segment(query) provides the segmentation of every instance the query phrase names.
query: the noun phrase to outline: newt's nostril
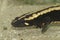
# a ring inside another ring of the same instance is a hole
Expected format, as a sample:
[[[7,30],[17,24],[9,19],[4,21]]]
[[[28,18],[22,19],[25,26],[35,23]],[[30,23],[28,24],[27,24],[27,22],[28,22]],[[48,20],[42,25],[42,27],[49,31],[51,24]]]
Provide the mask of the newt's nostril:
[[[13,27],[17,27],[15,23],[12,22],[11,24]]]

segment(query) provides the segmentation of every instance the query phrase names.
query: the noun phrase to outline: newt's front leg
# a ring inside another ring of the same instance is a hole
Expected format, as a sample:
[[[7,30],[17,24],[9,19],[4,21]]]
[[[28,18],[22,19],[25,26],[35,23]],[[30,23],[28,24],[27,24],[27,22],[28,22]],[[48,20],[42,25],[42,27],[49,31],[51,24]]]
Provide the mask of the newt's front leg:
[[[47,17],[44,18],[42,23],[41,26],[42,30],[41,31],[42,33],[46,32],[49,27],[48,26],[51,22],[51,18],[47,16]]]

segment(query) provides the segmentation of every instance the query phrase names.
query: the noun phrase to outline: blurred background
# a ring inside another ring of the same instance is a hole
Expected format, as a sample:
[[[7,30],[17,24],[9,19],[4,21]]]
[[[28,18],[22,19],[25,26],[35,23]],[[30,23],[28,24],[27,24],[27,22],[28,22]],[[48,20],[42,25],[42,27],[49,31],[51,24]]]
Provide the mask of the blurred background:
[[[1,4],[12,5],[10,4],[19,5],[40,5],[49,4],[53,4],[60,3],[60,0],[0,0],[0,6]]]
[[[0,8],[3,7],[1,8],[5,8],[9,6],[14,6],[19,5],[17,6],[22,5],[46,5],[44,4],[49,5],[56,4],[60,4],[60,0],[0,0]]]
[[[0,0],[0,4],[5,3],[8,5],[12,4],[19,5],[26,5],[24,4],[33,5],[38,5],[42,4],[40,5],[45,4],[53,4],[60,3],[60,0]]]

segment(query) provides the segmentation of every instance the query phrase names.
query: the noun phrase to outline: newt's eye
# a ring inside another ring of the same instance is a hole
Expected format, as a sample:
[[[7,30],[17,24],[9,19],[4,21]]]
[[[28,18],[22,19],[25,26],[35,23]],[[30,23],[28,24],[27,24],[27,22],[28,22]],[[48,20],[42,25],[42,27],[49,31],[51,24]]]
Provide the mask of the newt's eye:
[[[16,17],[15,20],[19,19],[19,17]]]

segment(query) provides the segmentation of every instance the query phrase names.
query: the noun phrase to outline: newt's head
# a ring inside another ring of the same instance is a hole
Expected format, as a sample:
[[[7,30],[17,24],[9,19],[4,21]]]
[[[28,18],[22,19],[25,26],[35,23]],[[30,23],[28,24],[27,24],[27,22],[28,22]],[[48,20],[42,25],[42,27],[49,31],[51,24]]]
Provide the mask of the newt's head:
[[[11,24],[13,25],[11,26],[18,27],[30,26],[31,25],[27,22],[29,21],[25,21],[24,18],[19,19],[21,18],[20,17],[16,17],[12,22]]]
[[[26,14],[23,15],[19,17],[17,17],[12,21],[11,25],[15,27],[20,27],[31,26],[33,25],[33,21],[31,20],[27,20],[25,19],[30,19],[30,16],[32,15]]]

